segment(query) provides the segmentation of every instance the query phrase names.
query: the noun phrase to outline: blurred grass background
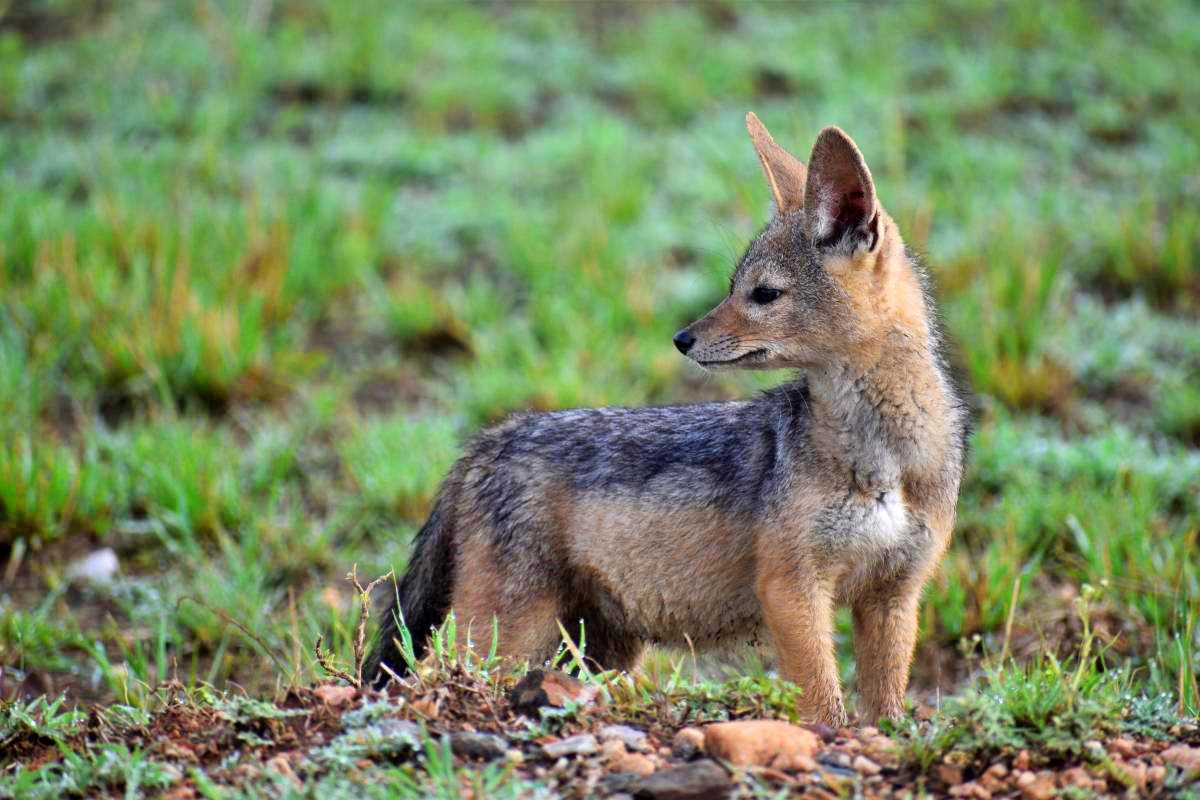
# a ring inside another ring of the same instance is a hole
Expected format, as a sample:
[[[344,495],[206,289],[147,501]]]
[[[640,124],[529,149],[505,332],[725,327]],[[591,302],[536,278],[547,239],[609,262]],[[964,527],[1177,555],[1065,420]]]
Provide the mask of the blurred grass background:
[[[1200,625],[1200,172],[1200,10],[1191,2],[802,4],[722,2],[343,3],[336,0],[121,2],[0,0],[0,696],[70,691],[75,698],[136,700],[157,680],[232,682],[256,691],[314,676],[310,646],[319,633],[346,654],[355,613],[345,572],[373,575],[404,566],[408,543],[465,436],[512,410],[741,397],[786,376],[701,376],[673,351],[670,334],[718,301],[740,250],[768,216],[768,195],[741,121],[755,109],[782,144],[804,157],[820,127],[837,123],[854,136],[874,169],[880,197],[933,270],[959,364],[977,390],[980,419],[954,547],[926,597],[916,686],[953,692],[981,649],[999,650],[1012,606],[1012,652],[1071,647],[1080,633],[1071,602],[1087,584],[1100,591],[1095,626],[1149,688],[1172,690],[1194,713]],[[108,547],[120,566],[108,581],[80,579],[79,558]]]

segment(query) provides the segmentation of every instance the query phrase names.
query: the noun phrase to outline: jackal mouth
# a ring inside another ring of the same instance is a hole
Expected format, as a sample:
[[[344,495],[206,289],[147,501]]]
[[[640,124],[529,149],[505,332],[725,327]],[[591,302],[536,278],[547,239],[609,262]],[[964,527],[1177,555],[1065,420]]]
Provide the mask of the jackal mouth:
[[[730,366],[755,359],[758,357],[765,356],[767,352],[765,348],[758,348],[742,354],[731,359],[723,360],[697,360],[697,363],[705,367],[719,367]]]

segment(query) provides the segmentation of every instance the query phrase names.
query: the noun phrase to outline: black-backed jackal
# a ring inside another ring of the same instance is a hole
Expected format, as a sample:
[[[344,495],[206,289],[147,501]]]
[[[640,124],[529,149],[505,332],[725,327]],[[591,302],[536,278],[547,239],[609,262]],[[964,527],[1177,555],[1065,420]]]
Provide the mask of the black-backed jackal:
[[[704,317],[675,335],[677,349],[707,369],[794,369],[797,379],[750,400],[665,407],[585,409],[517,415],[475,437],[446,479],[416,545],[372,657],[371,674],[386,680],[379,663],[404,671],[394,636],[399,611],[415,636],[419,655],[427,633],[454,608],[459,629],[486,638],[497,618],[501,655],[540,663],[560,645],[559,620],[570,629],[585,625],[589,657],[605,668],[631,668],[645,643],[712,646],[769,634],[783,676],[802,687],[802,716],[836,726],[846,721],[832,638],[834,606],[847,604],[853,612],[860,706],[864,721],[901,714],[917,629],[919,596],[952,536],[969,417],[944,362],[935,312],[924,273],[906,249],[895,222],[879,204],[870,172],[856,144],[837,127],[819,133],[807,166],[778,146],[753,113],[746,122],[774,199],[776,213],[739,262],[727,297]]]

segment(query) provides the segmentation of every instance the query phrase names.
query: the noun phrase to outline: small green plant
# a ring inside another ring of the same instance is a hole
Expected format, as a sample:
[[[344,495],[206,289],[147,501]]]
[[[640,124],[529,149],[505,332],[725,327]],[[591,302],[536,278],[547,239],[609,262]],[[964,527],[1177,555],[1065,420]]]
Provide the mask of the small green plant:
[[[1092,626],[1091,613],[1102,589],[1086,585],[1074,605],[1083,629],[1078,651],[1064,659],[1047,652],[1022,665],[1004,655],[994,660],[985,659],[979,681],[947,700],[938,715],[928,723],[905,720],[894,729],[901,742],[903,757],[925,770],[958,752],[961,759],[983,761],[1027,749],[1043,762],[1088,756],[1083,743],[1108,738],[1125,730],[1163,730],[1178,719],[1163,706],[1163,700],[1137,693],[1133,673],[1128,667],[1110,667]]]
[[[61,696],[50,702],[44,695],[30,700],[0,701],[0,749],[5,748],[18,737],[34,737],[52,739],[61,739],[73,733],[87,717],[85,713],[67,705],[67,697]]]

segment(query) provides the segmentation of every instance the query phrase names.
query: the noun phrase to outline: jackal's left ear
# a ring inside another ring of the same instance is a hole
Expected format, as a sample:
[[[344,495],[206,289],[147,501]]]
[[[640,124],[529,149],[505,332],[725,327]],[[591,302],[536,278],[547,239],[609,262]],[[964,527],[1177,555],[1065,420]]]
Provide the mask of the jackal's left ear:
[[[879,218],[874,183],[864,158],[852,139],[839,128],[830,126],[820,132],[812,150],[805,193],[806,227],[810,241],[822,246],[849,246],[854,249],[861,247],[872,252],[879,244]]]
[[[768,181],[779,214],[789,213],[803,208],[807,170],[804,164],[777,144],[764,125],[754,113],[750,112],[746,117],[747,129]]]

